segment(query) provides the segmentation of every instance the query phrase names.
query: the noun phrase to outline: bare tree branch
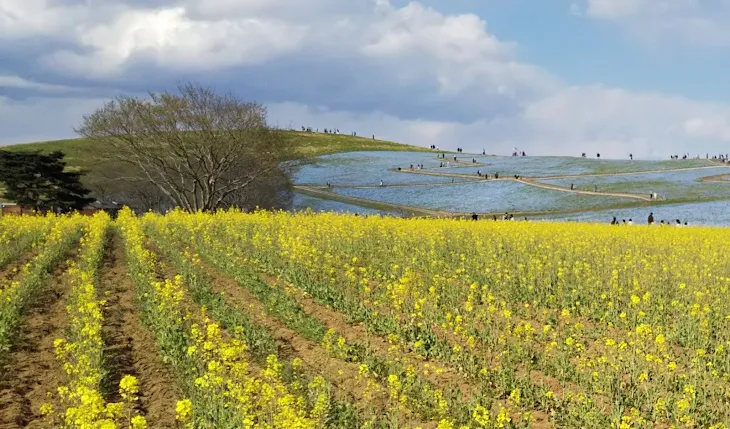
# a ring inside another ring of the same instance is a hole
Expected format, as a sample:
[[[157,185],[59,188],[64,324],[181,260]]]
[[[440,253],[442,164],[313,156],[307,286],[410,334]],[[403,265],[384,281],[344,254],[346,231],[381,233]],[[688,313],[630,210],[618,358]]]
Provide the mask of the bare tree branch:
[[[174,205],[189,211],[209,211],[243,202],[252,203],[252,195],[278,191],[265,181],[269,178],[281,185],[279,190],[286,190],[290,184],[281,165],[288,155],[288,141],[281,132],[266,125],[266,107],[255,103],[247,103],[230,94],[219,94],[211,89],[194,84],[179,85],[177,92],[150,93],[147,99],[125,96],[117,97],[95,112],[85,117],[82,125],[76,131],[81,135],[95,140],[108,158],[133,166],[144,182],[157,188]],[[243,192],[247,187],[258,186],[261,192]]]

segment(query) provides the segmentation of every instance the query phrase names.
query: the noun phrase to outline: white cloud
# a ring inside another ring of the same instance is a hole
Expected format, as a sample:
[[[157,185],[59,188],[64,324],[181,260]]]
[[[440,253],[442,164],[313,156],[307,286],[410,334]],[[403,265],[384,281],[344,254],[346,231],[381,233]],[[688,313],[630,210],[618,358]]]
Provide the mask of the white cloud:
[[[271,117],[282,126],[335,127],[409,143],[508,153],[514,145],[534,154],[578,154],[585,151],[624,158],[629,151],[638,156],[663,156],[688,150],[707,151],[730,136],[730,107],[661,94],[632,92],[599,86],[570,86],[541,68],[519,61],[517,45],[497,39],[483,20],[472,14],[448,15],[414,2],[399,8],[384,0],[236,0],[130,0],[112,3],[39,0],[4,0],[0,6],[0,45],[38,38],[64,42],[63,48],[53,47],[37,59],[40,69],[53,76],[65,73],[80,82],[126,83],[133,89],[148,89],[148,81],[124,80],[131,75],[149,78],[177,73],[214,80],[217,72],[246,76],[232,83],[248,90],[240,95],[271,103]],[[20,102],[5,98],[0,105],[0,143],[70,136],[83,115],[100,104],[100,100],[30,98]],[[702,17],[694,0],[587,0],[575,6],[574,11],[596,18],[634,22],[656,15],[679,18]],[[12,73],[0,76],[0,87],[48,92],[61,84],[42,83]],[[48,117],[41,126],[26,118]]]
[[[643,15],[673,15],[696,11],[699,5],[697,0],[587,0],[586,5],[586,12],[589,16],[606,19],[619,19]]]
[[[0,74],[0,88],[5,88],[28,89],[44,92],[70,92],[77,91],[78,89],[70,86],[47,84],[33,81],[14,75],[4,75]]]
[[[76,40],[82,52],[67,50],[56,51],[42,60],[48,67],[60,67],[75,74],[90,77],[118,76],[122,74],[129,62],[144,60],[152,61],[164,67],[188,70],[208,70],[232,66],[263,62],[298,48],[306,31],[303,25],[291,25],[275,20],[249,18],[236,20],[198,21],[189,18],[185,9],[180,6],[154,10],[126,10],[109,23],[85,25],[76,28]]]
[[[424,146],[435,144],[448,149],[460,147],[473,152],[480,152],[484,149],[491,153],[508,154],[516,146],[532,155],[555,155],[578,156],[582,153],[601,153],[602,157],[625,158],[631,153],[638,157],[651,158],[664,158],[671,154],[682,154],[689,152],[694,155],[724,151],[716,142],[730,141],[730,107],[697,102],[682,98],[652,93],[636,93],[594,86],[590,87],[571,87],[528,105],[521,114],[506,118],[474,121],[466,124],[440,121],[404,120],[381,113],[361,114],[323,110],[290,103],[272,105],[270,111],[271,117],[277,125],[285,127],[311,126],[321,128],[337,127],[344,132],[358,131],[359,135],[369,136],[373,134],[386,139]]]
[[[725,116],[718,116],[696,117],[688,119],[684,122],[683,128],[685,133],[689,136],[704,139],[726,142],[730,142],[730,117],[727,113]]]
[[[726,25],[730,17],[730,2],[722,0],[581,0],[571,4],[571,12],[592,18],[616,23],[632,35],[643,41],[651,43],[668,40],[675,43],[720,47],[730,46],[730,28]]]

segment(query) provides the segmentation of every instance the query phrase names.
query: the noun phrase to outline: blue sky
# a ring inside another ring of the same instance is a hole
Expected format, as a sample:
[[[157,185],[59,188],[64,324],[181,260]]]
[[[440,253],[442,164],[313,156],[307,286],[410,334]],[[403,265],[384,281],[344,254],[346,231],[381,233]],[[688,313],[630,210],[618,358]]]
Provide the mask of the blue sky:
[[[283,127],[332,127],[414,144],[508,153],[514,146],[533,154],[577,155],[585,151],[623,158],[630,152],[640,157],[662,158],[674,153],[726,152],[730,136],[730,82],[725,75],[730,65],[730,2],[723,0],[560,0],[545,2],[522,0],[347,0],[125,0],[105,3],[81,0],[3,0],[0,11],[0,144],[70,137],[82,118],[114,95],[173,89],[178,81],[193,80],[269,105],[269,121]]]

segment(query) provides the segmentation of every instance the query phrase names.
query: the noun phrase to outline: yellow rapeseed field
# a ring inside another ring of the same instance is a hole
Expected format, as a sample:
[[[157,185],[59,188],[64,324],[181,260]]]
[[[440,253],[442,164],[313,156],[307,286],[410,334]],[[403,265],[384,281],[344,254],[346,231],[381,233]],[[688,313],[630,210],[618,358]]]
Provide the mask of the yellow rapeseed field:
[[[136,216],[126,209],[113,221],[107,215],[0,218],[0,360],[8,370],[0,378],[0,427],[23,427],[19,422],[63,428],[323,428],[655,428],[725,428],[730,422],[730,265],[725,261],[730,245],[726,228],[643,226],[386,218],[314,213],[230,212]],[[44,372],[36,379],[26,360],[39,360]],[[45,343],[27,327],[49,326]],[[33,305],[52,292],[48,306]]]

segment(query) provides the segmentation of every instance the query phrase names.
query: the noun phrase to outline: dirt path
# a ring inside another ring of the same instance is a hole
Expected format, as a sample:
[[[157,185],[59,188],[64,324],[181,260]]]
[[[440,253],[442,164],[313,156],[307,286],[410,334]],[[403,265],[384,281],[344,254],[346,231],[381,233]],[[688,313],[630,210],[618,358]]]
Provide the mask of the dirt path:
[[[730,174],[719,174],[721,175],[716,175],[704,177],[699,179],[700,182],[711,183],[729,183],[730,181]]]
[[[390,169],[389,171],[393,172],[424,175],[445,177],[464,178],[473,179],[478,176],[475,174],[455,173],[449,172],[429,171],[425,170],[404,170]],[[502,180],[500,179],[489,179],[492,180]],[[486,182],[487,180],[482,179]]]
[[[138,407],[138,411],[146,417],[150,428],[175,428],[175,408],[176,400],[181,398],[175,388],[175,384],[172,376],[159,358],[158,349],[153,336],[146,328],[141,325],[122,242],[118,233],[115,230],[105,252],[100,284],[100,293],[108,300],[104,312],[104,324],[102,330],[102,335],[105,345],[105,364],[109,374],[103,383],[107,394],[105,399],[115,402],[121,399],[118,394],[118,383],[124,375],[132,375],[138,378],[140,389]]]
[[[523,179],[511,179],[519,183],[540,188],[564,192],[587,195],[608,196],[636,199],[646,201],[654,201],[647,196],[631,193],[603,192],[598,192],[575,189],[571,189],[555,185],[547,184],[533,181],[533,179],[529,180]]]
[[[297,185],[315,189],[320,189],[324,190],[329,189],[369,189],[392,188],[430,187],[452,186],[485,181],[473,178],[469,180],[457,182],[432,182],[404,184],[389,184],[385,183],[384,186],[374,185],[332,185],[329,187],[321,185]]]
[[[517,179],[513,177],[504,177],[497,179],[482,180],[486,182],[497,181],[514,181],[529,186],[555,191],[597,196],[608,196],[638,200],[642,202],[654,202],[651,198],[642,194],[614,192],[594,192],[538,182],[542,180],[594,177],[606,177],[678,172],[729,167],[730,165],[721,163],[713,163],[714,165],[656,170],[650,170],[630,172],[600,173],[568,175],[521,177]],[[383,202],[362,198],[342,195],[331,192],[327,186],[321,185],[297,185],[293,188],[328,199],[366,207],[373,204],[383,208],[382,210],[405,211],[418,215],[437,217],[457,217],[470,215],[470,213],[431,209]],[[437,171],[430,171],[451,168],[460,168],[468,166],[486,166],[491,165],[479,163],[475,164],[464,161],[456,160],[462,166],[424,169],[392,169],[388,171],[403,173],[466,179],[466,181],[451,183],[427,183],[387,185],[384,188],[399,188],[437,186],[456,186],[475,183],[482,181],[471,174]],[[552,214],[554,215],[595,211],[595,208],[586,209],[552,210],[525,212],[511,212],[516,216],[528,216]],[[332,186],[332,188],[367,189],[381,188],[379,186]],[[719,178],[725,175],[717,175],[699,180],[706,182],[725,182]],[[491,216],[500,214],[491,213],[478,213],[482,216]]]
[[[460,215],[464,215],[465,213],[452,212],[446,211],[433,210],[416,207],[386,203],[362,198],[339,195],[323,189],[306,186],[297,185],[293,188],[307,191],[307,192],[324,196],[328,199],[339,198],[346,201],[351,201],[355,203],[368,204],[375,204],[394,211],[408,211],[436,217]]]
[[[493,164],[483,163],[479,161],[475,163],[471,161],[467,161],[458,159],[458,157],[455,161],[453,157],[449,158],[444,158],[436,157],[436,160],[443,162],[444,166],[442,167],[429,167],[423,169],[429,169],[436,170],[441,169],[456,168],[473,167],[488,166]],[[450,165],[448,167],[446,165],[447,161]],[[478,156],[483,156],[482,154]],[[451,164],[456,164],[452,166]],[[473,159],[476,157],[472,157]]]
[[[455,186],[480,182],[482,183],[492,181],[515,181],[530,186],[547,189],[566,192],[571,192],[579,194],[606,196],[612,196],[650,201],[649,197],[633,193],[601,192],[597,192],[574,189],[572,190],[566,187],[538,182],[534,178],[516,179],[512,177],[504,177],[506,178],[483,180],[472,180],[450,183],[431,183],[392,185],[386,185],[385,188],[399,188],[422,187],[428,186],[432,187],[441,186]],[[383,188],[379,186],[332,186],[332,188],[361,189],[372,189]],[[444,173],[446,174],[429,174],[436,175],[449,176],[463,178],[467,176],[459,174]]]
[[[43,427],[39,408],[48,401],[47,392],[54,392],[64,381],[64,370],[61,362],[56,359],[54,341],[58,338],[63,338],[65,327],[69,324],[65,304],[69,292],[67,280],[62,277],[68,266],[68,261],[56,266],[45,288],[41,292],[28,312],[28,317],[20,328],[14,347],[0,367],[0,429],[10,429],[30,427],[35,428]],[[69,259],[76,258],[73,251]]]
[[[418,216],[439,217],[468,217],[472,213],[424,209],[411,206],[399,205],[361,198],[345,196],[321,189],[304,186],[295,186],[295,188],[304,190],[320,196],[324,199],[331,199],[337,201],[341,201],[355,205],[370,204],[376,204],[380,206],[387,207],[393,211],[406,211],[411,212]],[[524,217],[551,215],[571,214],[600,211],[612,208],[611,206],[600,207],[553,210],[517,211],[509,211],[509,213],[514,215],[517,219]],[[489,219],[494,216],[500,217],[505,213],[503,212],[477,212],[481,219]],[[619,209],[638,207],[642,207],[655,200],[649,201],[642,200],[630,205],[622,205]],[[516,180],[514,178],[506,180]]]
[[[541,180],[550,180],[572,178],[599,177],[609,177],[670,172],[678,172],[707,169],[723,168],[720,164],[710,166],[681,168],[660,170],[653,170],[633,172],[602,173],[570,175],[527,177],[522,177],[519,179],[512,177],[505,177],[497,179],[489,179],[489,181],[515,181],[525,185],[532,186],[544,189],[588,195],[605,196],[611,196],[623,198],[637,199],[644,201],[653,201],[648,196],[632,193],[606,192],[596,192],[573,189],[556,185],[547,184],[539,182]],[[473,178],[473,175],[469,175],[457,173],[451,173],[429,172],[421,170],[391,170],[391,171],[415,174],[461,178]],[[464,182],[450,184],[453,185],[459,185],[464,184]]]

